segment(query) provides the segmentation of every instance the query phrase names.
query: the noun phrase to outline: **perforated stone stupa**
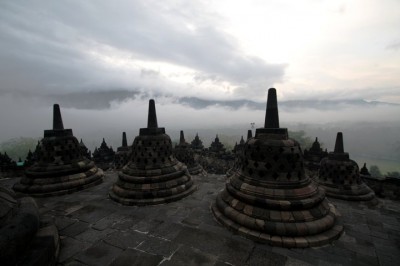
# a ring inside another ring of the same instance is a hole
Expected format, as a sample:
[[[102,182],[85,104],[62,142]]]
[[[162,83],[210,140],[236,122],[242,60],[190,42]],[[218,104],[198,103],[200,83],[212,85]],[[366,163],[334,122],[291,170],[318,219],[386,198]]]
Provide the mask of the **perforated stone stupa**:
[[[269,89],[268,96],[265,126],[256,130],[255,137],[249,139],[245,144],[244,151],[239,159],[239,167],[227,182],[225,188],[217,197],[216,201],[211,207],[213,213],[217,220],[231,230],[258,242],[262,242],[277,246],[302,248],[306,247],[323,245],[337,239],[343,230],[343,226],[338,225],[336,211],[333,205],[328,202],[323,191],[305,173],[303,166],[303,159],[299,143],[289,138],[287,128],[279,128],[279,122],[276,93],[276,89]]]
[[[53,223],[40,218],[38,208],[34,200],[29,197],[17,198],[14,192],[0,186],[0,264],[4,266],[13,265],[33,265],[38,266],[55,265],[58,256],[60,245],[59,235],[57,229]]]
[[[177,160],[183,163],[187,166],[188,170],[191,175],[197,175],[201,173],[202,173],[203,169],[195,160],[194,158],[194,154],[191,148],[189,143],[186,142],[183,131],[180,131],[180,139],[179,143],[174,149],[174,154]]]
[[[37,197],[60,195],[74,192],[101,183],[104,174],[102,170],[97,168],[94,163],[82,155],[79,142],[73,135],[72,129],[64,129],[59,105],[55,104],[53,110],[53,129],[44,131],[44,137],[40,142],[37,152],[38,159],[33,165],[26,169],[24,177],[21,178],[20,182],[15,184],[13,188],[15,191],[32,195]]]
[[[360,176],[358,164],[349,158],[349,153],[344,152],[343,137],[342,131],[337,133],[334,151],[329,153],[327,158],[324,158],[321,162],[319,173],[319,182],[326,191],[327,196],[352,201],[371,201],[371,203],[377,203],[377,200],[373,191],[364,182]]]
[[[158,126],[154,99],[150,100],[149,104],[148,123],[147,128],[141,128],[138,136],[134,140],[132,147],[132,156],[129,163],[123,167],[119,173],[119,177],[109,194],[112,199],[126,205],[144,205],[165,203],[175,201],[187,196],[195,191],[196,187],[193,183],[192,179],[185,165],[177,160],[172,153],[172,143],[170,137],[165,132],[165,128],[159,128]]]

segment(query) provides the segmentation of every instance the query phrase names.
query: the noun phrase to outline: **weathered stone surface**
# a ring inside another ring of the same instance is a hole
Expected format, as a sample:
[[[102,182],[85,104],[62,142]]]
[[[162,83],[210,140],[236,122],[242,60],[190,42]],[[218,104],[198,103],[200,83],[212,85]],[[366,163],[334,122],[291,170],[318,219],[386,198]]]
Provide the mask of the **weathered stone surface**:
[[[96,243],[92,246],[84,251],[78,254],[75,259],[87,265],[94,266],[107,266],[111,264],[111,262],[115,260],[123,251],[122,249],[116,247],[100,241]]]
[[[163,256],[159,255],[155,255],[143,252],[141,252],[137,250],[127,249],[110,264],[110,266],[124,266],[128,265],[135,266],[155,266],[159,264],[163,259]]]
[[[289,248],[318,246],[326,244],[338,238],[343,230],[343,227],[337,224],[334,206],[328,204],[323,191],[305,173],[302,154],[300,146],[296,141],[288,138],[287,128],[279,128],[279,121],[275,89],[269,89],[268,96],[265,127],[257,129],[255,137],[248,139],[238,156],[233,172],[226,184],[226,188],[218,195],[215,203],[210,207],[217,220],[234,232],[256,241]]]
[[[14,193],[6,188],[0,187],[0,259],[1,265],[55,265],[59,252],[59,237],[57,229],[50,219],[41,219],[39,215],[38,208],[34,200],[30,197],[26,197],[18,199]]]
[[[69,195],[39,199],[38,203],[39,209],[43,209],[42,215],[54,217],[56,221],[62,218],[67,218],[66,224],[79,221],[78,216],[83,215],[78,210],[90,206],[96,206],[90,211],[102,213],[104,209],[113,209],[115,212],[88,226],[83,232],[72,237],[62,236],[59,260],[59,265],[88,265],[77,258],[89,248],[95,246],[102,240],[107,247],[120,249],[111,261],[106,258],[104,264],[111,264],[128,249],[163,257],[160,263],[176,262],[176,265],[184,265],[185,261],[180,264],[178,262],[185,259],[179,250],[183,247],[194,251],[183,254],[196,253],[196,257],[204,258],[205,265],[255,265],[259,262],[273,262],[279,265],[378,265],[398,265],[400,250],[398,244],[400,237],[400,206],[398,202],[382,198],[381,204],[374,206],[367,206],[361,202],[332,199],[331,203],[336,206],[336,213],[340,212],[345,231],[342,237],[330,244],[315,248],[280,248],[258,243],[227,230],[216,221],[210,210],[210,204],[215,202],[217,194],[225,187],[225,175],[209,175],[207,176],[193,176],[194,181],[199,185],[199,190],[182,200],[163,205],[135,207],[121,205],[107,198],[107,194],[97,186]],[[117,172],[108,171],[103,186],[108,189],[118,178]],[[188,226],[183,221],[190,217],[201,221],[200,226]],[[11,187],[18,179],[1,179],[0,185]],[[117,227],[118,222],[129,218],[130,225]],[[95,224],[101,224],[102,230],[94,230]],[[144,229],[146,233],[135,231],[139,228]],[[110,235],[116,241],[111,244]],[[88,242],[75,238],[87,238]],[[260,236],[270,240],[266,235],[260,234]],[[93,243],[91,239],[99,239]],[[78,200],[72,200],[72,195]],[[50,208],[43,208],[46,204]],[[64,210],[68,210],[68,217]],[[377,235],[389,238],[381,238]],[[103,232],[113,232],[108,234]]]

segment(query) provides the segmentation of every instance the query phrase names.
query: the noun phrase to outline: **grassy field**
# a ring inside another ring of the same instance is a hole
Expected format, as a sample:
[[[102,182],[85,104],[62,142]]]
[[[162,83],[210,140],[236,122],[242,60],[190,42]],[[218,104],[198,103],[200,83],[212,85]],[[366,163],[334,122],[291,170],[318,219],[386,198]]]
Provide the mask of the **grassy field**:
[[[382,174],[386,174],[387,172],[391,172],[395,171],[400,172],[400,162],[398,162],[390,160],[386,160],[371,158],[361,157],[351,156],[350,154],[350,158],[357,162],[360,168],[362,167],[364,163],[367,163],[367,167],[369,170],[371,165],[377,165],[379,168]]]

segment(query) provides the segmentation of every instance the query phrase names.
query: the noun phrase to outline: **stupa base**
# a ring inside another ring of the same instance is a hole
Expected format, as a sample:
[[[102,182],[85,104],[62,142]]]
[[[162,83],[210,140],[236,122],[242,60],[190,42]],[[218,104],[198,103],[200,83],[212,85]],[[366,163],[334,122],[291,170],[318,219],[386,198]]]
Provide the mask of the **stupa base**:
[[[30,182],[29,178],[22,178],[21,182],[14,184],[13,190],[19,193],[25,194],[29,195],[33,197],[43,197],[58,196],[73,193],[82,190],[86,189],[99,184],[103,182],[103,178],[104,174],[101,169],[97,168],[96,171],[79,174],[83,176],[77,179],[69,178],[69,176],[57,177],[57,179],[64,179],[65,181],[58,183],[47,184],[31,183]],[[87,173],[92,174],[87,177]]]
[[[203,173],[204,171],[204,169],[199,165],[195,166],[191,168],[188,168],[188,170],[191,176],[192,175],[198,175]]]
[[[284,236],[272,235],[251,229],[245,227],[228,218],[221,212],[219,210],[215,203],[211,205],[211,210],[215,217],[217,221],[226,227],[230,230],[240,235],[250,239],[256,242],[268,244],[274,246],[289,248],[300,248],[315,247],[325,245],[339,238],[343,232],[344,229],[342,225],[337,223],[331,228],[321,233],[313,235],[301,236]]]
[[[142,198],[122,197],[118,195],[112,190],[109,193],[109,197],[113,200],[124,205],[128,205],[130,206],[134,205],[138,206],[153,205],[163,204],[180,200],[181,199],[188,196],[194,192],[197,188],[196,186],[192,185],[191,187],[181,192],[177,192],[173,190],[171,190],[171,195],[166,196],[162,197],[146,198]]]
[[[378,199],[376,197],[374,192],[368,187],[364,184],[364,185],[357,187],[351,187],[348,189],[324,186],[324,185],[321,186],[325,191],[327,197],[339,199],[347,201],[357,201],[369,203],[371,205],[375,205],[379,203]]]

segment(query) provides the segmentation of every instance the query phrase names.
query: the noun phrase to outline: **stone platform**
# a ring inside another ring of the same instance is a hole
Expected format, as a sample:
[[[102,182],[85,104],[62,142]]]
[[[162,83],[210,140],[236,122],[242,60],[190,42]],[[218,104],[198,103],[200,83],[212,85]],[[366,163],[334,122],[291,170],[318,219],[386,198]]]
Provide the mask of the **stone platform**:
[[[230,265],[400,265],[400,202],[388,200],[380,200],[380,204],[374,207],[370,207],[363,203],[342,201],[334,199],[330,200],[341,214],[345,230],[344,234],[330,245],[317,248],[295,249],[281,248],[257,243],[232,233],[215,220],[210,210],[211,203],[215,202],[217,194],[225,187],[225,175],[192,176],[199,189],[191,195],[177,202],[155,206],[123,206],[109,199],[108,192],[117,179],[117,172],[105,172],[104,182],[94,187],[68,195],[46,198],[36,198],[41,216],[55,219],[61,239],[59,265],[213,265],[217,266]],[[0,186],[11,187],[19,179],[0,179]]]

